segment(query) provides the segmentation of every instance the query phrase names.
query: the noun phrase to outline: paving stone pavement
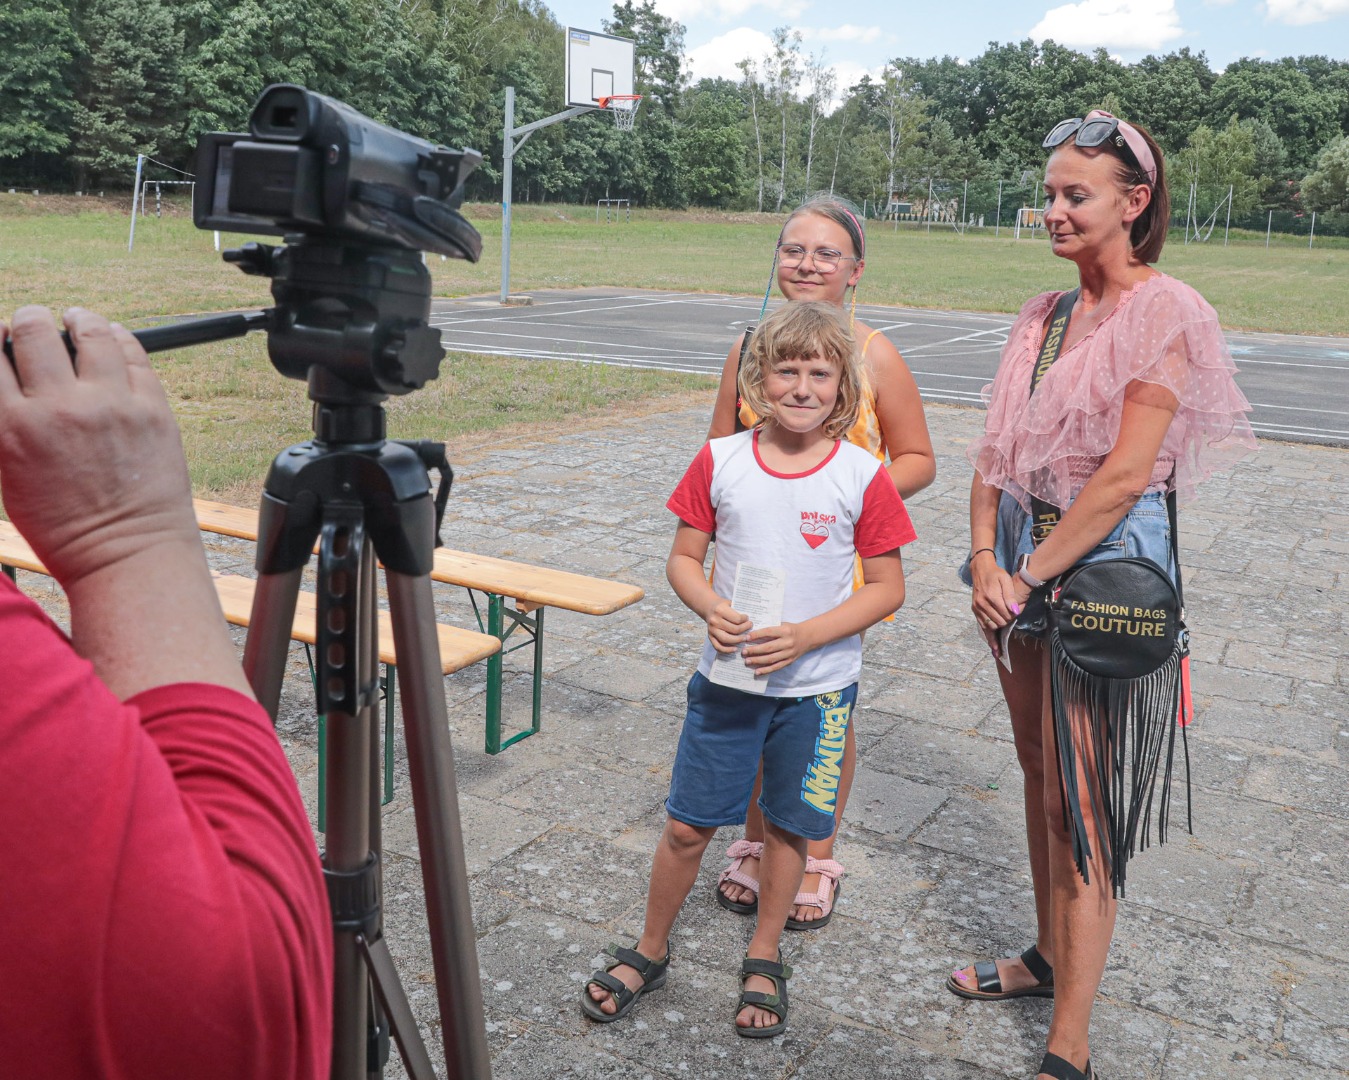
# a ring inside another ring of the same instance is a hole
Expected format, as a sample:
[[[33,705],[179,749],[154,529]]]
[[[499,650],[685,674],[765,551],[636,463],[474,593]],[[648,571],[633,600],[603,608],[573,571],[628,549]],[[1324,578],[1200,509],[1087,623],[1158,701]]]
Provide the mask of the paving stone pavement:
[[[941,987],[953,966],[1022,950],[1034,932],[1018,769],[991,659],[976,636],[955,568],[967,546],[965,445],[980,431],[979,411],[935,405],[927,413],[939,458],[938,480],[909,504],[920,538],[904,551],[908,599],[895,624],[870,631],[856,723],[862,756],[837,855],[848,873],[837,917],[824,931],[785,935],[784,956],[795,968],[789,1033],[771,1041],[740,1040],[731,1030],[738,967],[751,925],[713,903],[719,836],[674,931],[670,981],[621,1024],[595,1026],[581,1016],[577,999],[606,942],[635,939],[683,707],[683,690],[704,635],[663,579],[673,522],[663,502],[702,441],[711,400],[698,395],[668,412],[484,443],[453,457],[458,472],[444,536],[450,546],[635,582],[648,591],[641,604],[604,619],[549,612],[543,732],[492,758],[482,752],[482,666],[446,679],[494,1076],[501,1080],[577,1077],[949,1080],[978,1076],[1031,1078],[1046,1036],[1051,1003],[1037,999],[994,1005],[957,1000]],[[1174,810],[1171,842],[1136,859],[1094,1018],[1093,1053],[1100,1075],[1111,1080],[1322,1080],[1349,1075],[1349,999],[1341,991],[1349,959],[1349,719],[1344,708],[1349,677],[1349,459],[1343,450],[1265,442],[1259,454],[1207,484],[1180,520],[1194,651],[1193,838],[1184,832],[1184,789]],[[432,1028],[435,1002],[410,797],[401,759],[397,793],[385,812],[387,934],[424,1032]],[[292,655],[279,728],[312,811],[316,770],[309,684],[299,653]],[[528,721],[527,650],[508,659],[507,724]],[[221,540],[211,547],[218,568],[251,573],[248,546]],[[461,592],[437,586],[440,618],[473,626]]]

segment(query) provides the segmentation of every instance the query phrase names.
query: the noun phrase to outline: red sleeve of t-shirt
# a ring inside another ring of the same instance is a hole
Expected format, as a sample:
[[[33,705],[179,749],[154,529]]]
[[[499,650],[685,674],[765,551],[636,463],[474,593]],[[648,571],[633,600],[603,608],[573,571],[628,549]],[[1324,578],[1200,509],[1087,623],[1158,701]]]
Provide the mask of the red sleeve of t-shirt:
[[[902,500],[895,489],[892,479],[883,467],[879,467],[875,476],[864,492],[863,505],[854,533],[854,546],[861,557],[868,558],[880,555],[896,549],[916,539],[916,532]]]
[[[21,990],[0,1011],[0,1036],[8,1048],[7,1069],[17,1076],[178,1076],[198,1078],[326,1078],[331,1038],[332,941],[329,915],[314,838],[286,759],[265,712],[249,698],[219,686],[186,684],[154,688],[124,703],[114,696],[51,621],[7,580],[0,580],[0,684],[6,687],[6,708],[0,712],[0,825],[8,839],[0,894],[11,935],[5,974]]]
[[[711,501],[710,493],[714,464],[710,444],[704,444],[667,502],[666,506],[682,520],[695,528],[710,534],[716,530],[715,509]]]

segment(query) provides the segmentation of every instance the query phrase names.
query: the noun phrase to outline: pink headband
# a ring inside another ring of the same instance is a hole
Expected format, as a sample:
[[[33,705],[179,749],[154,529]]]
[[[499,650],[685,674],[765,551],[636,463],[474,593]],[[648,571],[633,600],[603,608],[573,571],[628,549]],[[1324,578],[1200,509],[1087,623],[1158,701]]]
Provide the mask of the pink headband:
[[[1154,156],[1140,133],[1129,123],[1097,108],[1086,115],[1085,122],[1097,118],[1116,119],[1118,132],[1124,137],[1126,143],[1151,184],[1155,185],[1157,172]]]
[[[859,253],[859,258],[864,258],[865,254],[865,235],[862,227],[853,213],[845,207],[840,205],[839,207],[848,217],[853,223],[857,230],[860,248]]]

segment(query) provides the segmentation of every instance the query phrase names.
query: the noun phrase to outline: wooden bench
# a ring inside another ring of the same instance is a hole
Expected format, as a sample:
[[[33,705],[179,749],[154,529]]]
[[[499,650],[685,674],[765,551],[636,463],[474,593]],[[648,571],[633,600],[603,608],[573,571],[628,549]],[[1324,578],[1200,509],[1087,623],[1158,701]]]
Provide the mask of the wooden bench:
[[[645,593],[639,586],[440,547],[435,551],[431,579],[467,589],[479,628],[502,643],[502,651],[488,657],[485,751],[492,755],[540,730],[545,609],[551,606],[590,615],[607,615],[641,600]],[[502,654],[530,645],[534,646],[531,726],[502,742],[501,733]],[[198,521],[203,531],[256,541],[258,512],[207,500],[194,500]],[[483,593],[487,599],[486,618],[479,609],[475,593]],[[518,631],[524,639],[507,649],[505,643]]]
[[[501,639],[487,634],[438,623],[436,629],[442,673],[447,675],[501,652]],[[393,710],[395,697],[397,660],[390,615],[382,610],[378,615],[378,655],[387,670],[380,684],[385,696],[384,767],[385,803],[392,797],[393,773]],[[226,621],[245,628],[249,625],[256,582],[250,578],[212,573],[212,578]],[[18,569],[46,575],[48,571],[13,525],[0,519],[0,567],[13,579]],[[312,593],[300,590],[290,636],[308,647],[316,642],[317,597]],[[319,776],[325,775],[325,720],[319,716]],[[325,784],[319,783],[319,828],[325,827]]]
[[[386,671],[379,684],[384,700],[383,804],[387,804],[393,797],[394,730],[394,703],[396,696],[396,656],[391,615],[384,610],[377,613],[378,631],[378,656]],[[436,628],[442,675],[448,675],[500,652],[501,641],[489,635],[444,624],[437,623]],[[255,579],[213,573],[212,577],[227,621],[233,625],[248,627],[256,584]],[[317,595],[300,589],[291,630],[291,638],[305,644],[307,654],[317,639]],[[321,714],[318,718],[318,775],[326,777],[326,717]],[[318,828],[326,831],[326,783],[318,784]],[[312,679],[316,675],[311,655],[308,662]]]

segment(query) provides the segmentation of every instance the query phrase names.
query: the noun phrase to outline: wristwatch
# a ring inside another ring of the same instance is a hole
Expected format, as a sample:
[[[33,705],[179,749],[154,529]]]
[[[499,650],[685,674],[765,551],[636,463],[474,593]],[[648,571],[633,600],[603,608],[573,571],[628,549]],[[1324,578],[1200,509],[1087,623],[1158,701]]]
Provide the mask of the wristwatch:
[[[1037,578],[1028,571],[1028,564],[1031,554],[1026,552],[1017,559],[1016,573],[1020,580],[1029,586],[1033,590],[1045,586],[1045,581]]]

